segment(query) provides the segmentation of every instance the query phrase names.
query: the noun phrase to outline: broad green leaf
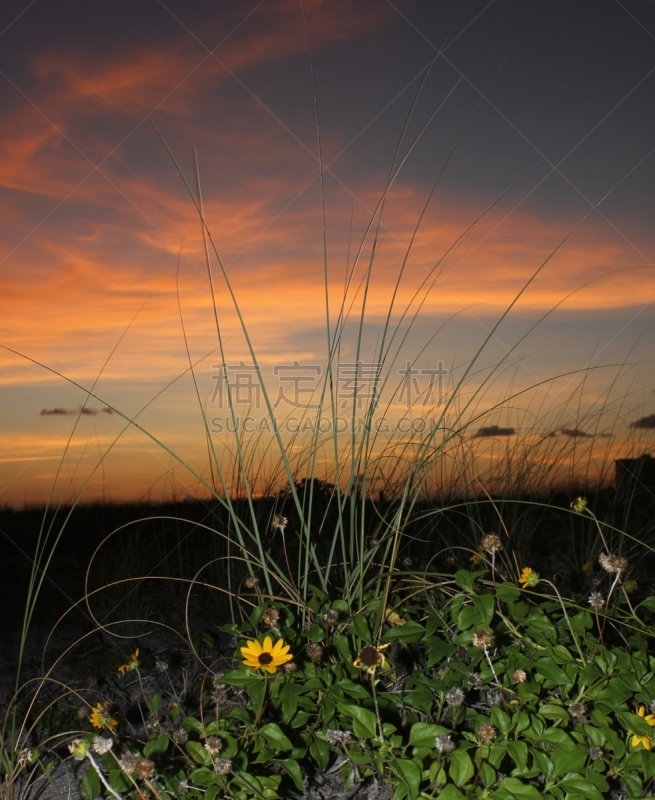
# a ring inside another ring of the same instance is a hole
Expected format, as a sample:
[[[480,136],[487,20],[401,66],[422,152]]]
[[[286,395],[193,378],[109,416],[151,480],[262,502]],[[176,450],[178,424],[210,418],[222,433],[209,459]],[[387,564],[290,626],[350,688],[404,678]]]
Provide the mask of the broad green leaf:
[[[568,675],[558,666],[554,659],[549,657],[550,658],[541,658],[536,663],[536,667],[539,673],[554,684],[560,686],[568,684],[572,682]]]
[[[203,766],[209,766],[212,762],[211,757],[205,748],[199,742],[189,741],[186,745],[187,750],[195,762]]]
[[[540,715],[547,719],[568,721],[570,717],[568,711],[562,706],[554,704],[545,704],[539,707],[538,712]]]
[[[293,745],[277,724],[273,723],[268,723],[259,730],[259,733],[266,738],[266,739],[273,748],[278,751],[293,750]]]
[[[486,628],[490,626],[495,612],[495,605],[494,596],[490,594],[484,594],[473,598],[473,603],[480,613],[482,621],[482,627]]]
[[[168,736],[162,735],[153,740],[147,742],[143,750],[144,757],[149,759],[153,756],[160,755],[166,752],[169,742]]]
[[[528,784],[526,784],[517,778],[508,777],[503,780],[501,786],[502,790],[507,792],[514,797],[529,800],[541,800],[542,795],[536,788]]]
[[[490,714],[492,723],[502,734],[506,734],[511,727],[511,721],[509,716],[501,709],[497,707],[493,707]]]
[[[455,574],[455,582],[464,589],[468,590],[472,590],[475,580],[479,577],[487,573],[487,570],[484,570],[473,572],[466,570],[458,570]]]
[[[465,800],[465,796],[452,784],[448,784],[440,791],[438,796],[440,800]]]
[[[303,784],[303,779],[302,772],[298,763],[294,758],[290,758],[280,760],[280,763],[295,783],[297,789],[301,791]]]
[[[557,750],[552,753],[550,757],[554,767],[553,777],[558,777],[567,773],[575,773],[583,770],[588,756],[588,748],[580,746],[573,750]]]
[[[359,706],[347,704],[339,704],[338,708],[342,712],[352,717],[353,721],[353,732],[360,738],[374,738],[377,734],[377,721],[374,713],[369,710]]]
[[[579,774],[572,774],[563,778],[559,785],[562,788],[570,795],[575,794],[581,795],[589,800],[603,800],[603,796],[595,786],[589,782],[586,778]],[[622,778],[626,777],[622,774]]]
[[[357,636],[367,645],[372,645],[372,637],[368,623],[365,617],[361,614],[354,617],[350,627],[351,632]]]
[[[522,770],[526,768],[528,757],[528,748],[526,743],[522,741],[517,740],[515,741],[511,741],[507,743],[507,751],[508,753],[515,763],[518,770]]]
[[[330,756],[330,747],[326,741],[319,739],[315,739],[310,746],[310,754],[317,764],[318,772],[323,772],[326,768],[329,762]]]
[[[460,787],[467,783],[472,778],[475,773],[475,768],[469,754],[465,750],[459,749],[452,752],[449,768],[449,774],[455,784]]]
[[[416,722],[412,727],[410,733],[409,744],[418,747],[427,747],[434,748],[436,737],[441,734],[451,732],[447,729],[438,725],[420,722]]]
[[[500,584],[496,588],[496,596],[501,600],[508,602],[514,601],[521,596],[521,592],[514,584],[505,582]]]
[[[404,625],[387,630],[381,638],[385,641],[392,641],[397,640],[409,642],[416,642],[422,639],[425,635],[426,631],[424,627],[417,622],[408,620]]]
[[[406,759],[397,759],[390,763],[392,767],[398,776],[404,783],[407,789],[407,796],[412,800],[417,800],[420,792],[421,770],[419,766],[413,761]]]
[[[100,781],[95,769],[90,765],[80,785],[80,792],[85,799],[86,800],[94,800],[100,794]]]

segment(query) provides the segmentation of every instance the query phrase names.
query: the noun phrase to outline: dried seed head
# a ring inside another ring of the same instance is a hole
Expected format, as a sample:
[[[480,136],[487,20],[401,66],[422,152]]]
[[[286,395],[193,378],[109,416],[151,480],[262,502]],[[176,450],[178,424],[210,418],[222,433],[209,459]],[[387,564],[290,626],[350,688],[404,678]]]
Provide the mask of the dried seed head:
[[[283,533],[288,523],[288,519],[281,514],[275,514],[272,521],[271,526],[274,530],[279,530]]]
[[[217,672],[212,677],[212,683],[213,687],[217,689],[226,687],[222,680],[224,677],[224,672]]]
[[[596,591],[592,591],[588,599],[589,605],[595,610],[602,609],[605,605],[605,600],[601,592]]]
[[[18,753],[16,762],[18,767],[21,768],[27,765],[32,763],[34,759],[34,751],[28,747],[24,748]]]
[[[346,746],[351,744],[355,741],[352,732],[348,730],[344,731],[329,729],[325,732],[325,739],[331,744],[337,746]]]
[[[268,628],[273,628],[278,624],[280,615],[276,608],[271,607],[264,611],[262,615],[261,619],[264,625]]]
[[[446,692],[445,699],[449,706],[456,707],[461,705],[464,701],[465,697],[465,693],[461,688],[457,687],[453,687]]]
[[[107,738],[99,736],[95,736],[93,740],[92,746],[92,750],[97,754],[102,755],[108,752],[112,749],[113,745],[113,741],[111,738]]]
[[[227,775],[232,769],[232,760],[228,758],[216,758],[213,763],[213,768],[216,773],[220,775]]]
[[[469,686],[476,687],[482,684],[482,679],[478,673],[472,673],[468,675],[467,681]]]
[[[339,612],[334,609],[330,609],[323,615],[323,619],[327,625],[333,626],[337,624],[339,620]]]
[[[593,746],[589,748],[588,754],[591,761],[595,761],[603,759],[605,754],[602,748],[597,746]]]
[[[571,716],[574,720],[579,721],[585,716],[586,712],[586,707],[583,703],[575,702],[568,705],[568,711]]]
[[[204,747],[209,754],[213,756],[217,755],[221,750],[223,745],[222,741],[219,737],[215,736],[208,736],[204,744]]]
[[[297,665],[292,662],[288,662],[283,665],[283,666],[284,671],[290,674],[294,673],[297,669]]]
[[[177,789],[177,794],[181,795],[185,795],[189,790],[188,780],[184,779],[179,782]]]
[[[480,547],[483,551],[493,555],[497,552],[503,549],[500,537],[496,534],[492,533],[493,534],[488,534],[483,537],[480,543]]]
[[[173,732],[172,737],[173,740],[177,745],[182,746],[188,741],[188,734],[184,729],[180,729]]]
[[[147,759],[139,760],[134,771],[138,778],[143,779],[147,779],[151,778],[154,774],[155,766],[151,760]]]
[[[511,679],[516,683],[524,683],[527,679],[527,675],[525,671],[521,669],[516,669],[512,674]]]
[[[82,721],[88,718],[89,714],[89,709],[85,706],[80,706],[77,710],[77,717],[79,721]]]
[[[258,579],[254,576],[249,576],[244,579],[244,586],[249,589],[255,588],[258,584]]]
[[[136,770],[141,760],[139,756],[129,752],[125,752],[119,760],[119,764],[122,770],[128,774],[134,773]]]
[[[410,557],[406,557],[402,559],[403,566],[410,570],[413,565],[413,559]]]
[[[306,650],[307,656],[313,661],[322,657],[323,652],[323,648],[320,644],[312,642],[307,645]]]
[[[601,553],[599,557],[599,564],[604,570],[610,574],[618,573],[626,569],[628,565],[628,561],[625,557],[620,557],[614,554],[609,554]]]
[[[157,658],[155,664],[155,668],[158,672],[165,673],[169,668],[169,663],[164,660]]]
[[[437,750],[444,753],[448,753],[453,751],[455,747],[455,744],[452,740],[449,734],[442,733],[436,736],[435,742],[435,746]]]
[[[478,734],[480,741],[486,744],[490,744],[496,737],[496,729],[492,726],[484,722],[478,729]]]
[[[481,650],[486,650],[492,643],[494,638],[492,634],[485,630],[477,630],[473,637],[472,644],[477,648]]]

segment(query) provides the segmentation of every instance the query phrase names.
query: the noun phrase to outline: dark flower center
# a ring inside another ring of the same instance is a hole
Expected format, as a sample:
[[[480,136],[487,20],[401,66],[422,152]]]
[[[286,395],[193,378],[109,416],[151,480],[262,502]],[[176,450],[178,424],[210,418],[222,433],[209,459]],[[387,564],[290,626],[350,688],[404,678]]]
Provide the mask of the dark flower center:
[[[270,664],[273,660],[272,655],[268,652],[263,652],[258,656],[258,660],[261,665],[266,665]]]
[[[368,667],[372,667],[379,663],[380,659],[380,654],[377,649],[371,646],[366,646],[359,652],[359,659],[361,663]]]

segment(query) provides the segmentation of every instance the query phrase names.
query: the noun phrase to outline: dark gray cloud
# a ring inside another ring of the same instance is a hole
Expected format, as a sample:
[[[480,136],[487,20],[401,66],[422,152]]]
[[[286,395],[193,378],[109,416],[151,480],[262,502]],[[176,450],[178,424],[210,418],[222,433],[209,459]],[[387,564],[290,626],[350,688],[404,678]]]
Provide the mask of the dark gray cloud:
[[[475,438],[507,437],[516,434],[516,430],[512,427],[504,428],[497,425],[491,425],[493,426],[483,427],[475,434]]]
[[[635,429],[640,429],[651,430],[655,429],[655,414],[651,414],[640,418],[637,420],[631,423],[629,427]]]
[[[105,407],[101,409],[85,407],[83,408],[72,409],[60,407],[54,407],[56,408],[49,409],[43,408],[40,412],[39,416],[76,416],[80,414],[87,416],[95,416],[101,413],[112,415],[113,413],[112,409],[108,407]]]
[[[594,435],[576,428],[573,429],[565,428],[560,429],[560,433],[566,436],[573,438],[592,438]]]

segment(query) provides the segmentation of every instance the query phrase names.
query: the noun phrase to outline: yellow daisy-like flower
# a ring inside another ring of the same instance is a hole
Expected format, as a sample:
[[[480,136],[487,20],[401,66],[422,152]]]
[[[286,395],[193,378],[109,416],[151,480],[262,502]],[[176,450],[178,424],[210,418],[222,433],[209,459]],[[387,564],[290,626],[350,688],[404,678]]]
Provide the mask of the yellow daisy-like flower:
[[[353,666],[360,669],[365,669],[367,673],[372,675],[378,667],[383,668],[386,666],[386,659],[381,651],[390,646],[391,642],[377,647],[368,645],[362,648],[354,662]]]
[[[134,652],[130,656],[127,663],[118,667],[118,672],[122,674],[133,671],[137,670],[139,663],[138,657],[139,653],[139,648],[136,648]]]
[[[110,709],[112,705],[108,702],[102,703],[99,702],[92,710],[89,717],[90,722],[98,730],[107,729],[113,732],[118,724],[117,720],[111,717]]]
[[[638,747],[640,743],[645,749],[650,751],[654,742],[650,735],[639,735],[635,734],[632,736],[631,745],[634,747]],[[640,706],[637,710],[637,715],[645,719],[645,720],[649,726],[654,727],[655,725],[655,715],[651,714],[646,715],[644,706]],[[628,731],[628,735],[633,734],[633,731]]]
[[[540,578],[539,574],[534,571],[529,567],[524,567],[520,576],[519,582],[524,589],[528,586],[532,587],[536,586]]]
[[[284,641],[280,638],[274,645],[270,636],[266,636],[262,645],[258,640],[249,640],[245,647],[241,647],[240,650],[244,658],[243,665],[257,669],[265,669],[271,674],[275,673],[278,667],[282,666],[294,657],[289,653],[290,645],[285,645]]]

